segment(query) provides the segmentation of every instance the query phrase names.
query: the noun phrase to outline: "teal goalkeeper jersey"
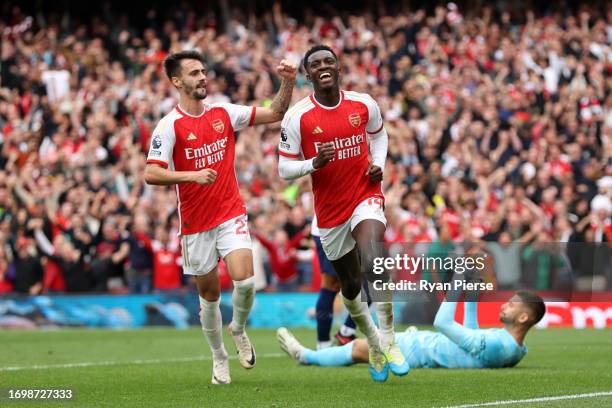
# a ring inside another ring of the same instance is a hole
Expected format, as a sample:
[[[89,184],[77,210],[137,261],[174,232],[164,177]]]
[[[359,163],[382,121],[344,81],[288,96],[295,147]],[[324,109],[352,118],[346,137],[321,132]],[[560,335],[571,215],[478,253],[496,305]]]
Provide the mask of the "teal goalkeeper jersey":
[[[443,302],[437,315],[435,326],[441,332],[425,331],[396,333],[396,341],[412,368],[494,368],[511,367],[517,364],[527,353],[527,348],[519,345],[509,332],[502,328],[479,329],[476,320],[476,303],[465,303],[465,311],[464,326],[454,322],[454,316],[456,304],[452,302]]]

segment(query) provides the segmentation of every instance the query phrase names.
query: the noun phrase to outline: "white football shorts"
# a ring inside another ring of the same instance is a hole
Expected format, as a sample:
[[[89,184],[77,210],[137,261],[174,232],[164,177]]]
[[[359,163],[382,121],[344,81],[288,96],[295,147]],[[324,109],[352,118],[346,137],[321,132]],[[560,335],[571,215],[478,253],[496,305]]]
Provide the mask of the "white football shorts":
[[[181,245],[183,261],[183,268],[184,274],[201,276],[205,275],[214,269],[218,263],[219,257],[223,258],[233,251],[239,249],[252,249],[252,244],[249,232],[247,215],[244,214],[227,221],[212,229],[198,233],[181,236]]]
[[[351,233],[358,224],[363,220],[372,219],[380,221],[386,226],[387,222],[384,213],[383,204],[383,200],[377,197],[373,197],[364,200],[357,206],[348,220],[342,224],[331,228],[319,228],[321,243],[327,258],[331,261],[338,260],[352,250],[356,243]]]

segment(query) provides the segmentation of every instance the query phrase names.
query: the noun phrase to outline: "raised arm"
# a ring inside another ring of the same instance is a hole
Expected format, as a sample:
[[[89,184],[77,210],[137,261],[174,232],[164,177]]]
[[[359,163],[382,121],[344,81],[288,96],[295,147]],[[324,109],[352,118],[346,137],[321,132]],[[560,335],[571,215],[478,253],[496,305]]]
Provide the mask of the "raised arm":
[[[454,318],[457,302],[445,300],[440,306],[434,321],[434,327],[438,330],[458,346],[467,352],[472,354],[477,353],[481,346],[480,341],[479,330],[472,328],[465,327],[456,322]]]
[[[293,236],[288,243],[287,247],[290,248],[296,249],[300,247],[300,244],[302,240],[306,237],[306,233],[304,231],[300,231]]]
[[[446,334],[445,332],[451,330],[455,326],[460,326],[455,320],[455,314],[456,310],[457,302],[453,301],[448,301],[445,299],[441,304],[435,317],[434,323],[434,327],[440,331]]]
[[[276,250],[276,248],[272,241],[268,240],[264,235],[254,230],[251,230],[251,234],[255,236],[255,237],[262,245],[267,250],[272,253],[272,252]]]
[[[29,221],[32,223],[34,233],[34,237],[36,241],[38,247],[45,255],[49,256],[55,254],[55,248],[52,243],[42,230],[43,226],[43,222],[42,219],[34,219]]]
[[[280,88],[269,107],[256,107],[253,125],[272,123],[282,120],[284,115],[289,107],[297,73],[297,67],[291,62],[286,60],[282,60],[277,67],[276,70],[281,79]]]
[[[464,313],[463,326],[470,329],[479,329],[477,314],[477,302],[464,302]]]
[[[440,306],[434,321],[434,327],[458,346],[469,353],[477,353],[481,345],[480,343],[481,337],[475,327],[468,327],[475,325],[475,316],[476,310],[475,305],[470,306],[468,301],[465,305],[467,308],[464,315],[465,323],[467,323],[465,327],[455,321],[455,314],[457,303],[461,294],[461,290],[449,290],[446,294],[445,299]],[[464,278],[456,274],[452,280]]]

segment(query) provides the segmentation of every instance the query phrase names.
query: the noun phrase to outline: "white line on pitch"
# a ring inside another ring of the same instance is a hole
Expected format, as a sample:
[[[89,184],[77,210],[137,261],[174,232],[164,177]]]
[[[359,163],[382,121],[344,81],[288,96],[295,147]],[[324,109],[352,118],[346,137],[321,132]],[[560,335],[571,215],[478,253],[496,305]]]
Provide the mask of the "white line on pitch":
[[[604,392],[599,392],[580,394],[566,395],[526,399],[518,400],[505,400],[482,403],[470,404],[453,406],[445,407],[448,408],[469,408],[490,406],[494,406],[518,404],[534,403],[576,399],[587,398],[594,398],[608,396],[612,396],[612,391],[606,391]]]
[[[143,359],[119,361],[101,361],[83,362],[59,364],[24,366],[18,366],[0,367],[0,372],[5,371],[43,370],[45,369],[66,368],[77,368],[101,366],[128,365],[158,364],[163,363],[192,362],[197,361],[209,361],[213,358],[209,356],[198,356],[194,357],[189,357],[162,359]],[[287,356],[283,353],[269,353],[267,354],[258,354],[258,357],[265,358],[277,358]],[[230,356],[229,359],[236,359],[236,356]]]

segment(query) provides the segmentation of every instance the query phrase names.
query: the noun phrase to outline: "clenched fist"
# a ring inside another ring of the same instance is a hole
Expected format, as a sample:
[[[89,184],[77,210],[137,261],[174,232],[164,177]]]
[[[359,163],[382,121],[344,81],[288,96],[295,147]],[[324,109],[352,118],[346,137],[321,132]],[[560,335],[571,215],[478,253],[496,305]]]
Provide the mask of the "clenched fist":
[[[297,73],[297,67],[293,62],[286,60],[281,60],[279,64],[276,68],[278,75],[285,79],[291,80],[295,80]]]
[[[325,143],[318,149],[317,155],[313,161],[313,167],[316,169],[320,169],[326,165],[334,158],[336,153],[333,143],[329,142],[330,143]]]
[[[374,165],[370,163],[366,172],[366,176],[370,176],[370,182],[373,183],[379,183],[381,182],[383,178],[383,174],[382,169],[378,166]]]
[[[207,168],[207,169],[200,170],[193,173],[192,182],[202,185],[207,185],[212,184],[216,180],[217,174],[215,170]]]

